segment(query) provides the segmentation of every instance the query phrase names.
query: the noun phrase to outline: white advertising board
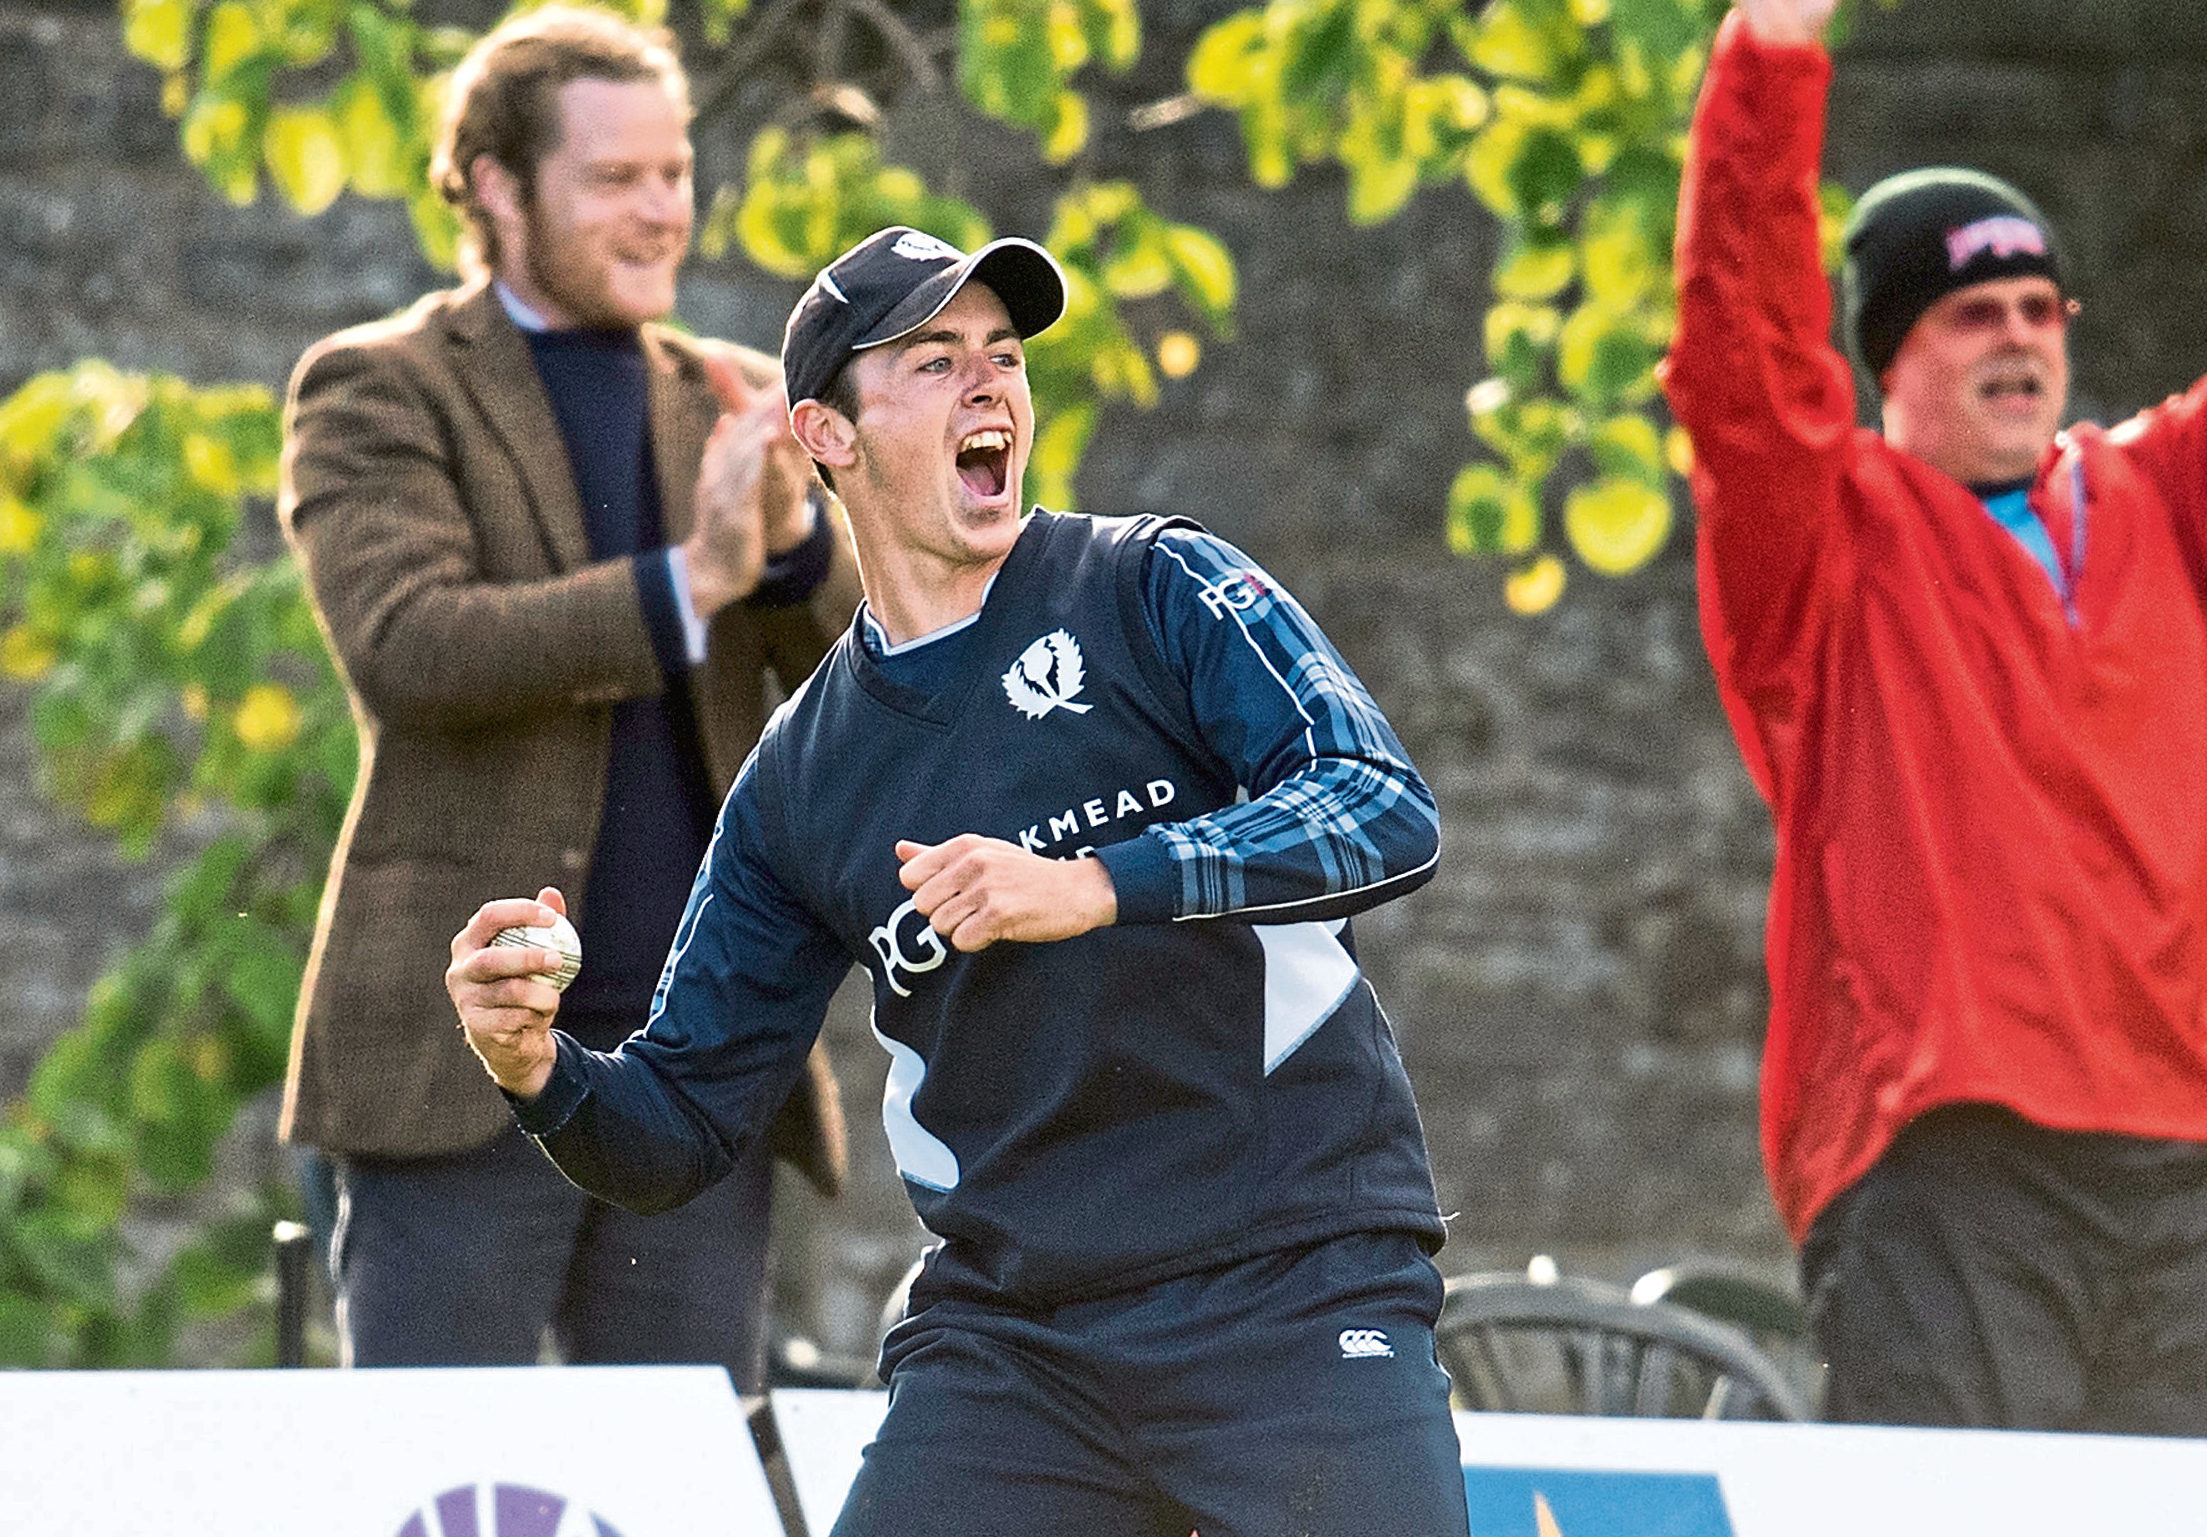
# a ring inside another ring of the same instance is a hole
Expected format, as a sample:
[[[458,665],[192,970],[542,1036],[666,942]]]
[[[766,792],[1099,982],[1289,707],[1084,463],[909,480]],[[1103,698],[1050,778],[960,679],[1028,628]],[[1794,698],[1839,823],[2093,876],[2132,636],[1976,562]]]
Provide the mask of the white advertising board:
[[[1475,1537],[1913,1537],[1995,1533],[2003,1537],[2074,1537],[2080,1533],[2207,1533],[2207,1441],[2001,1432],[1460,1413],[1457,1426]],[[886,1407],[886,1394],[786,1389],[772,1395],[775,1418],[806,1521],[816,1535],[827,1531]]]
[[[770,1395],[774,1420],[801,1514],[813,1537],[822,1537],[830,1531],[860,1466],[864,1447],[870,1442],[886,1411],[886,1392],[821,1389],[777,1389]]]
[[[779,1537],[781,1530],[741,1405],[726,1374],[716,1367],[476,1368],[472,1369],[0,1373],[0,1531],[11,1537],[303,1537]]]

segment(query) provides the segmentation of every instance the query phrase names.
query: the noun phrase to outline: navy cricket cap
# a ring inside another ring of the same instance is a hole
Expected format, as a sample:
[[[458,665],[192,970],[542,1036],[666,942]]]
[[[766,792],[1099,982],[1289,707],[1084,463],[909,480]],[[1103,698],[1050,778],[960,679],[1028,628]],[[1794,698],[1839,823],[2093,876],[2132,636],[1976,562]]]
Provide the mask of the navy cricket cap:
[[[998,239],[969,255],[934,236],[896,225],[867,237],[824,268],[791,311],[781,349],[788,403],[817,398],[852,354],[902,338],[939,313],[970,280],[979,279],[1000,297],[1020,338],[1030,337],[1056,321],[1065,307],[1065,282],[1055,260],[1038,244],[1019,238]]]
[[[1949,292],[1984,281],[2030,275],[2045,276],[2066,293],[2061,254],[2048,224],[2033,203],[2012,185],[1982,172],[1937,166],[1891,176],[1871,187],[1856,205],[1844,233],[1843,334],[1853,354],[1875,382],[1890,365],[1908,331],[1929,307]]]

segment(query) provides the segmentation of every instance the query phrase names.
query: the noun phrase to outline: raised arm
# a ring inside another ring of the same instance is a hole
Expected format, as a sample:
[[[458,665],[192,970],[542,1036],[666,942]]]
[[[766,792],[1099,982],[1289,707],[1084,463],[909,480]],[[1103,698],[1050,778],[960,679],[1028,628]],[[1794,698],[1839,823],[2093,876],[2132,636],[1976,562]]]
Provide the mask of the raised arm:
[[[1821,44],[1838,0],[1738,0],[1738,8],[1755,37],[1764,42],[1785,45]]]
[[[1755,0],[1728,18],[1719,32],[1690,135],[1678,233],[1679,322],[1664,381],[1674,412],[1693,438],[1705,625],[1717,668],[1748,692],[1784,672],[1781,664],[1811,618],[1818,584],[1831,578],[1839,479],[1855,418],[1852,374],[1830,342],[1831,294],[1820,266],[1817,185],[1830,59],[1816,40],[1832,8],[1826,0]]]

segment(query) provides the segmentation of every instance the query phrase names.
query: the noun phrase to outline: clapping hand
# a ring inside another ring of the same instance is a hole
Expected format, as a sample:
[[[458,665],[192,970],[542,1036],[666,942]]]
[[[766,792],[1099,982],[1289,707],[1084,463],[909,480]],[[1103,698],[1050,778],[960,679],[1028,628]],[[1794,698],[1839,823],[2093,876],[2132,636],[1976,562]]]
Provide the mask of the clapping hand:
[[[748,380],[731,350],[706,349],[704,368],[723,409],[703,453],[697,486],[695,527],[684,548],[693,606],[702,618],[755,589],[767,559],[797,546],[810,531],[812,512],[806,497],[810,469],[803,450],[788,431],[787,409],[779,382]]]

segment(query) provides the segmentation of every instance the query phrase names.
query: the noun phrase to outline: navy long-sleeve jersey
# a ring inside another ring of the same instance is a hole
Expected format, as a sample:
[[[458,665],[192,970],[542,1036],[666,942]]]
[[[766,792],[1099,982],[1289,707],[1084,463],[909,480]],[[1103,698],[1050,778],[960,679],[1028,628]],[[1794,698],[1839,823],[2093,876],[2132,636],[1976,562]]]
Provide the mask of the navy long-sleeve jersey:
[[[944,1241],[931,1257],[923,1291],[1038,1303],[1109,1292],[1354,1230],[1409,1230],[1437,1245],[1441,1230],[1416,1111],[1388,1025],[1353,958],[1346,917],[1423,883],[1438,857],[1433,799],[1366,690],[1298,605],[1240,552],[1191,525],[1034,513],[972,622],[900,655],[866,645],[864,615],[773,722],[726,801],[643,1032],[607,1056],[560,1036],[552,1081],[519,1116],[578,1184],[640,1210],[674,1206],[716,1179],[789,1091],[833,992],[854,959],[872,975],[877,1037],[891,1054],[883,1123],[917,1212]],[[1113,876],[1119,921],[1071,940],[958,953],[931,930],[898,880],[897,840],[936,843],[972,831],[1058,858],[1094,853]]]

